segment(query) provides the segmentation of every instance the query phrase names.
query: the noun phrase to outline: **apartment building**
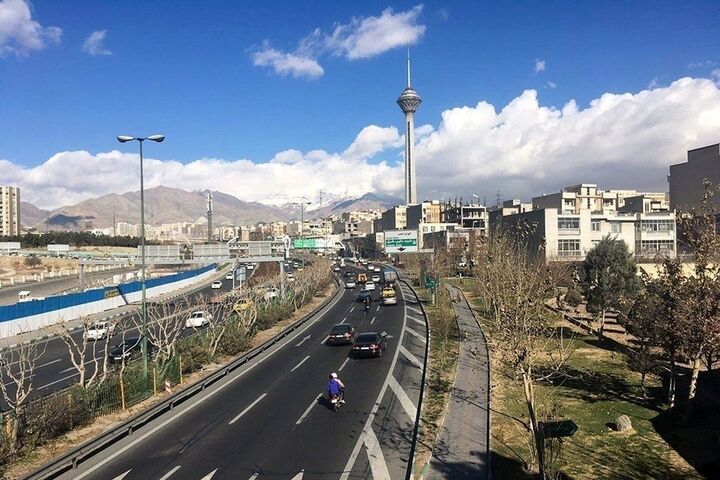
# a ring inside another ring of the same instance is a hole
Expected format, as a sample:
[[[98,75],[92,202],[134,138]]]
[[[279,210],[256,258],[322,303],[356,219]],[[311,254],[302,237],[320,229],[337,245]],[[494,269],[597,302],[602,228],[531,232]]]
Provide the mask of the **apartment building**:
[[[687,151],[687,162],[677,164],[669,166],[669,173],[668,177],[670,198],[670,209],[688,211],[692,209],[699,209],[700,201],[704,192],[704,180],[708,180],[714,188],[720,185],[720,144],[715,144]],[[714,209],[715,213],[720,213],[720,204],[716,199]]]
[[[0,186],[0,236],[20,235],[21,231],[20,191],[19,187],[7,186]]]
[[[427,201],[419,203],[420,204],[407,205],[406,210],[406,229],[418,229],[421,223],[441,223],[441,205],[439,201],[435,200],[433,201]]]
[[[404,229],[407,227],[407,205],[400,205],[391,208],[382,213],[381,222],[381,229],[375,231],[382,231]]]
[[[478,229],[481,235],[487,234],[487,230],[489,223],[489,214],[487,206],[471,203],[465,204],[461,203],[449,203],[445,204],[442,214],[442,222],[449,224],[454,224],[460,227]]]

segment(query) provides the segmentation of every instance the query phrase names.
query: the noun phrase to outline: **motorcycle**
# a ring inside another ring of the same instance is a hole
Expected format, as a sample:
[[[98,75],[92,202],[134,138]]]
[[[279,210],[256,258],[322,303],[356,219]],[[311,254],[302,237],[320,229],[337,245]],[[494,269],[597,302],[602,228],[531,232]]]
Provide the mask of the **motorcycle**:
[[[332,394],[328,394],[329,398],[329,402],[331,407],[334,411],[338,411],[340,407],[344,402],[343,403],[344,397],[344,390],[341,390],[339,394],[335,395]]]
[[[366,311],[370,310],[371,306],[370,302],[365,302],[365,309]]]

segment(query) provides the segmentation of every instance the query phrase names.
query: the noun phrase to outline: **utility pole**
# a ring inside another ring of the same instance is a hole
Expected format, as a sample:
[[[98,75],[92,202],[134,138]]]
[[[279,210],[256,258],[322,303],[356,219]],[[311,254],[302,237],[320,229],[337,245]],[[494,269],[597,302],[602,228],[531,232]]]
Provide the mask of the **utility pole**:
[[[207,209],[208,231],[208,244],[212,243],[212,227],[213,205],[213,201],[212,192],[208,190],[207,197]]]

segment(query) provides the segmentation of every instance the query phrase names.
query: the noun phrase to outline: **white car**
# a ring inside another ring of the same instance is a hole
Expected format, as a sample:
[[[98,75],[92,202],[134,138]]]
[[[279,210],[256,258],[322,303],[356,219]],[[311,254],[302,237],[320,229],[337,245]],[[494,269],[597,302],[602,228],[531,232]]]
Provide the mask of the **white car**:
[[[185,328],[199,328],[204,326],[208,324],[212,319],[212,315],[205,311],[193,311],[185,323]]]
[[[84,333],[85,338],[89,340],[102,340],[107,336],[113,334],[115,327],[115,323],[105,322],[96,322],[88,327],[88,328]]]
[[[372,280],[372,281],[377,283],[380,282],[380,276],[376,274],[371,276]]]
[[[333,269],[334,272],[338,272],[340,271],[340,267],[339,266],[335,266]]]
[[[246,264],[246,270],[251,270],[255,268],[255,264],[254,263],[250,263]]]
[[[381,270],[380,266],[375,265],[374,267],[374,271],[376,272],[380,272]]]
[[[230,271],[232,272],[228,272],[225,277],[226,280],[232,280],[234,276],[234,271]]]
[[[278,296],[277,290],[273,288],[271,289],[270,289],[264,294],[264,298],[267,302],[268,301]]]
[[[223,286],[221,281],[216,281],[211,284],[211,289],[221,289],[222,287]]]
[[[372,282],[374,281],[367,281],[365,284],[365,290],[368,291],[374,291],[375,289],[375,284]]]
[[[354,280],[350,280],[345,283],[345,288],[349,289],[353,289],[356,287],[356,283]]]

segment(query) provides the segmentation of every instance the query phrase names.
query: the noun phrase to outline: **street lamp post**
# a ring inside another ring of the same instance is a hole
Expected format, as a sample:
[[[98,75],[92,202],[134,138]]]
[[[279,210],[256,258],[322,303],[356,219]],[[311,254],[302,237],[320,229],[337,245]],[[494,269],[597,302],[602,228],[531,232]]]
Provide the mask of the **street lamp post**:
[[[304,211],[305,205],[308,205],[312,203],[308,201],[307,202],[303,202],[295,203],[295,205],[300,205],[301,209],[301,220],[300,229],[301,245],[303,249],[304,247]],[[304,269],[305,264],[304,257],[304,255],[301,260],[302,260],[302,266]]]
[[[140,184],[141,206],[141,290],[141,310],[142,324],[141,347],[141,355],[143,359],[143,373],[146,379],[148,376],[148,360],[147,337],[146,278],[146,255],[145,248],[144,189],[143,160],[143,141],[150,140],[158,143],[164,141],[165,135],[153,135],[146,137],[134,137],[121,135],[116,138],[121,143],[125,143],[131,141],[136,141],[139,143],[140,165]]]

